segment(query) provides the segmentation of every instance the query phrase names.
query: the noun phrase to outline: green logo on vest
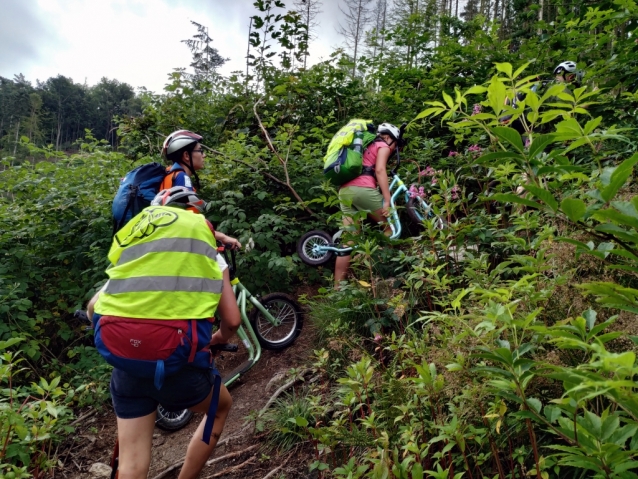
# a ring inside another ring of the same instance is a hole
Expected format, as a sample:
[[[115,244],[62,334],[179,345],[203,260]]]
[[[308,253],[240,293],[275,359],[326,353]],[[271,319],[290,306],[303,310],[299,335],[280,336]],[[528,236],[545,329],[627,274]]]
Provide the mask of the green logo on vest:
[[[124,229],[123,233],[128,233],[126,237],[120,240],[116,234],[116,240],[121,247],[125,247],[131,245],[135,240],[151,236],[158,228],[168,226],[176,222],[178,218],[177,214],[164,208],[146,208],[140,215],[136,223],[129,228]]]

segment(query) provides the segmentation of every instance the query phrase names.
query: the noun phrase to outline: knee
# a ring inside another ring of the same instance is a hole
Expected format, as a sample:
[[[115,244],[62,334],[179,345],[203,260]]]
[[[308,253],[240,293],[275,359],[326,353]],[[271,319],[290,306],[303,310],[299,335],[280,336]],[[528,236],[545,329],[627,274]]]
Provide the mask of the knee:
[[[233,402],[232,397],[224,385],[220,391],[219,404],[218,402],[217,416],[221,415],[226,416],[229,412],[232,406]]]
[[[118,465],[118,477],[124,479],[139,479],[146,478],[148,473],[150,463],[147,465],[136,462],[128,463],[122,463]]]

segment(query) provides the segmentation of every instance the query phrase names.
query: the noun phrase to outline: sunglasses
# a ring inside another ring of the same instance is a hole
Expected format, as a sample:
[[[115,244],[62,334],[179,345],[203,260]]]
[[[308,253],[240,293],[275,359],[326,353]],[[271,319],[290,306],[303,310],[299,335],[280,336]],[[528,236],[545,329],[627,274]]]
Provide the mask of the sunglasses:
[[[198,152],[203,154],[205,153],[203,149],[199,148],[201,149],[195,149],[191,151],[193,152]]]

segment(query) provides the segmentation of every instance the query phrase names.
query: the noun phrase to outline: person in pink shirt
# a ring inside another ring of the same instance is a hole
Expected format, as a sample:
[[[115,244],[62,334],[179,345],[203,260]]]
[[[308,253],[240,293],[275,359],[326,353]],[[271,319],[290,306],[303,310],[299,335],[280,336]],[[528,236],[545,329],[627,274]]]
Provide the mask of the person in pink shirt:
[[[397,147],[400,136],[400,129],[389,123],[382,123],[378,128],[377,137],[366,149],[363,153],[363,162],[364,172],[358,177],[342,185],[339,191],[340,208],[344,214],[343,223],[344,229],[348,229],[353,223],[352,215],[360,211],[367,211],[370,218],[380,224],[386,222],[385,218],[389,216],[390,195],[388,175],[386,169],[387,163]],[[345,280],[348,272],[351,256],[337,256],[335,267],[334,279],[336,290],[341,281]],[[389,236],[391,232],[389,225],[386,225],[385,234]]]

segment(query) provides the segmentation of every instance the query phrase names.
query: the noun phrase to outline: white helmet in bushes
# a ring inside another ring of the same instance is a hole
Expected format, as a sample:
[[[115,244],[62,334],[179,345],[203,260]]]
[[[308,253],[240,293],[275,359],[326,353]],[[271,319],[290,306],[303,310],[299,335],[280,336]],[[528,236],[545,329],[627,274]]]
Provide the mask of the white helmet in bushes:
[[[202,142],[203,137],[197,134],[187,130],[177,130],[170,134],[165,140],[163,144],[162,154],[165,157],[177,151],[194,143]]]
[[[391,136],[394,140],[398,140],[401,135],[400,129],[397,127],[389,123],[383,123],[378,126],[377,132],[379,135],[384,134]]]
[[[554,70],[553,73],[554,75],[568,73],[576,73],[577,69],[577,66],[575,62],[571,61],[563,61],[565,62],[561,62]]]

